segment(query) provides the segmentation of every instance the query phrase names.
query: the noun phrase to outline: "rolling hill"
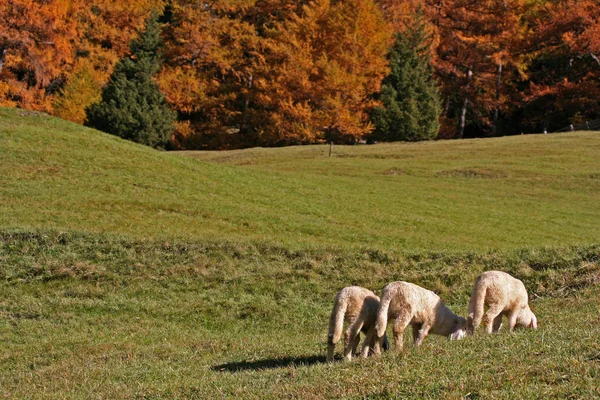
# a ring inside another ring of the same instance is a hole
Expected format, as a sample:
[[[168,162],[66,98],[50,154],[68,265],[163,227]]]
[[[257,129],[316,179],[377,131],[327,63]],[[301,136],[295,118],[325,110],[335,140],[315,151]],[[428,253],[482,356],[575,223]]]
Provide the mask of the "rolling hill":
[[[393,250],[502,249],[532,246],[590,243],[599,242],[600,198],[600,134],[589,132],[555,135],[534,135],[481,140],[448,141],[408,144],[380,144],[373,146],[336,146],[332,158],[327,157],[328,146],[314,146],[217,152],[161,152],[38,113],[14,109],[0,109],[0,229],[52,229],[121,234],[139,238],[276,242],[291,248],[316,247],[354,248],[363,246]]]

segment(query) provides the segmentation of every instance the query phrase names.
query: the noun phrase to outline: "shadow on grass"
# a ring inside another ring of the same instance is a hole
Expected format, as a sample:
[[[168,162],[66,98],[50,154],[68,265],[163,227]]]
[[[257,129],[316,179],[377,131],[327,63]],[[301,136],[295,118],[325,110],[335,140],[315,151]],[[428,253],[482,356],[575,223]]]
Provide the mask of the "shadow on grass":
[[[295,357],[273,358],[260,360],[235,362],[218,365],[211,367],[211,370],[223,372],[236,372],[248,370],[258,370],[282,368],[293,366],[310,366],[312,365],[326,362],[326,357],[323,355],[312,355],[314,356]]]

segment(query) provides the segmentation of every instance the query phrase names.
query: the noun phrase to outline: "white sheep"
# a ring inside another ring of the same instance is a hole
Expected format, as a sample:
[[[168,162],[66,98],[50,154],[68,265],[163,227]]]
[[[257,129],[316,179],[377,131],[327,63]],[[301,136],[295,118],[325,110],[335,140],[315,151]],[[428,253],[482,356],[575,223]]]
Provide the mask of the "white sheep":
[[[349,361],[357,348],[360,340],[360,332],[363,331],[366,335],[361,352],[363,358],[368,356],[369,350],[373,348],[375,344],[379,345],[375,338],[374,323],[376,318],[379,305],[379,297],[369,290],[358,286],[344,287],[336,296],[333,309],[330,319],[328,339],[328,348],[327,361],[333,361],[334,352],[336,343],[340,340],[342,334],[344,321],[349,325],[345,335],[345,339],[344,358]],[[384,348],[387,348],[387,337],[383,343]]]
[[[481,274],[476,280],[470,301],[467,322],[467,330],[469,334],[473,334],[474,330],[483,322],[488,333],[496,332],[501,328],[503,314],[508,317],[510,333],[516,325],[537,329],[537,319],[529,307],[528,302],[528,295],[523,282],[504,272],[498,271],[488,271]],[[488,305],[488,311],[484,313],[484,305]]]
[[[419,346],[429,333],[445,336],[449,336],[452,341],[462,339],[465,335],[466,320],[462,317],[455,314],[447,308],[438,295],[431,291],[414,284],[400,281],[390,283],[384,287],[375,326],[377,336],[380,342],[387,328],[388,319],[395,320],[393,328],[394,342],[396,352],[401,352],[403,347],[403,334],[408,324],[412,325],[414,345]]]

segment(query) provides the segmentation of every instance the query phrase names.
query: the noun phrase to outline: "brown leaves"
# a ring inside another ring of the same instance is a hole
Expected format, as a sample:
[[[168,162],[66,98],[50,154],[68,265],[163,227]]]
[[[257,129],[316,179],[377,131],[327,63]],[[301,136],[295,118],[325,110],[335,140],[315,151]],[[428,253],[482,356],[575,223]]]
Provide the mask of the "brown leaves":
[[[152,8],[162,6],[163,0],[134,0],[123,3],[106,0],[49,0],[45,1],[25,0],[11,0],[0,2],[0,52],[3,56],[0,79],[7,84],[0,85],[0,104],[52,111],[51,102],[61,89],[80,69],[82,62],[91,66],[89,86],[106,80],[116,60],[124,54],[128,43]],[[65,105],[63,98],[60,115],[82,123],[83,108],[87,102]],[[64,115],[65,107],[72,109]]]
[[[387,71],[386,53],[391,39],[391,32],[373,2],[366,0],[357,0],[332,4],[329,0],[321,0],[304,7],[302,14],[279,26],[278,34],[270,43],[270,51],[273,56],[269,61],[276,66],[265,79],[267,83],[263,90],[271,102],[269,108],[274,110],[270,117],[274,122],[273,127],[265,127],[265,133],[276,141],[284,135],[293,143],[319,142],[330,139],[338,141],[352,141],[369,133],[373,129],[368,122],[367,114],[373,104],[369,96],[378,91],[381,80]]]

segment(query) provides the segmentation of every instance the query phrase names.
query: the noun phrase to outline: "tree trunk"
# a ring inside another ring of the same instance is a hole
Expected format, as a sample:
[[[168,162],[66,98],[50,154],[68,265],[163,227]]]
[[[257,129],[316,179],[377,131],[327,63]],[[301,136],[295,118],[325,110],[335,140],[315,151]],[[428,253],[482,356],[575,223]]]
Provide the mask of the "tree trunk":
[[[248,86],[248,94],[244,102],[244,107],[242,111],[242,114],[239,128],[242,135],[246,124],[247,112],[250,100],[250,91],[252,90],[253,84],[253,75],[249,74],[247,86]]]
[[[447,117],[450,109],[450,96],[447,96],[445,104],[443,114],[444,117]]]
[[[500,61],[498,67],[498,73],[496,87],[496,104],[494,112],[493,122],[492,129],[492,136],[496,136],[497,134],[497,126],[499,111],[499,102],[500,98],[501,80],[503,64],[502,61]]]
[[[465,88],[465,96],[460,116],[460,120],[459,129],[457,137],[460,139],[462,139],[464,135],[464,131],[466,123],[466,115],[468,103],[469,102],[468,97],[468,92],[470,85],[471,78],[473,74],[470,68],[467,73],[467,78]]]
[[[2,72],[4,60],[5,60],[5,56],[7,52],[8,49],[4,48],[1,50],[0,51],[0,73]]]

